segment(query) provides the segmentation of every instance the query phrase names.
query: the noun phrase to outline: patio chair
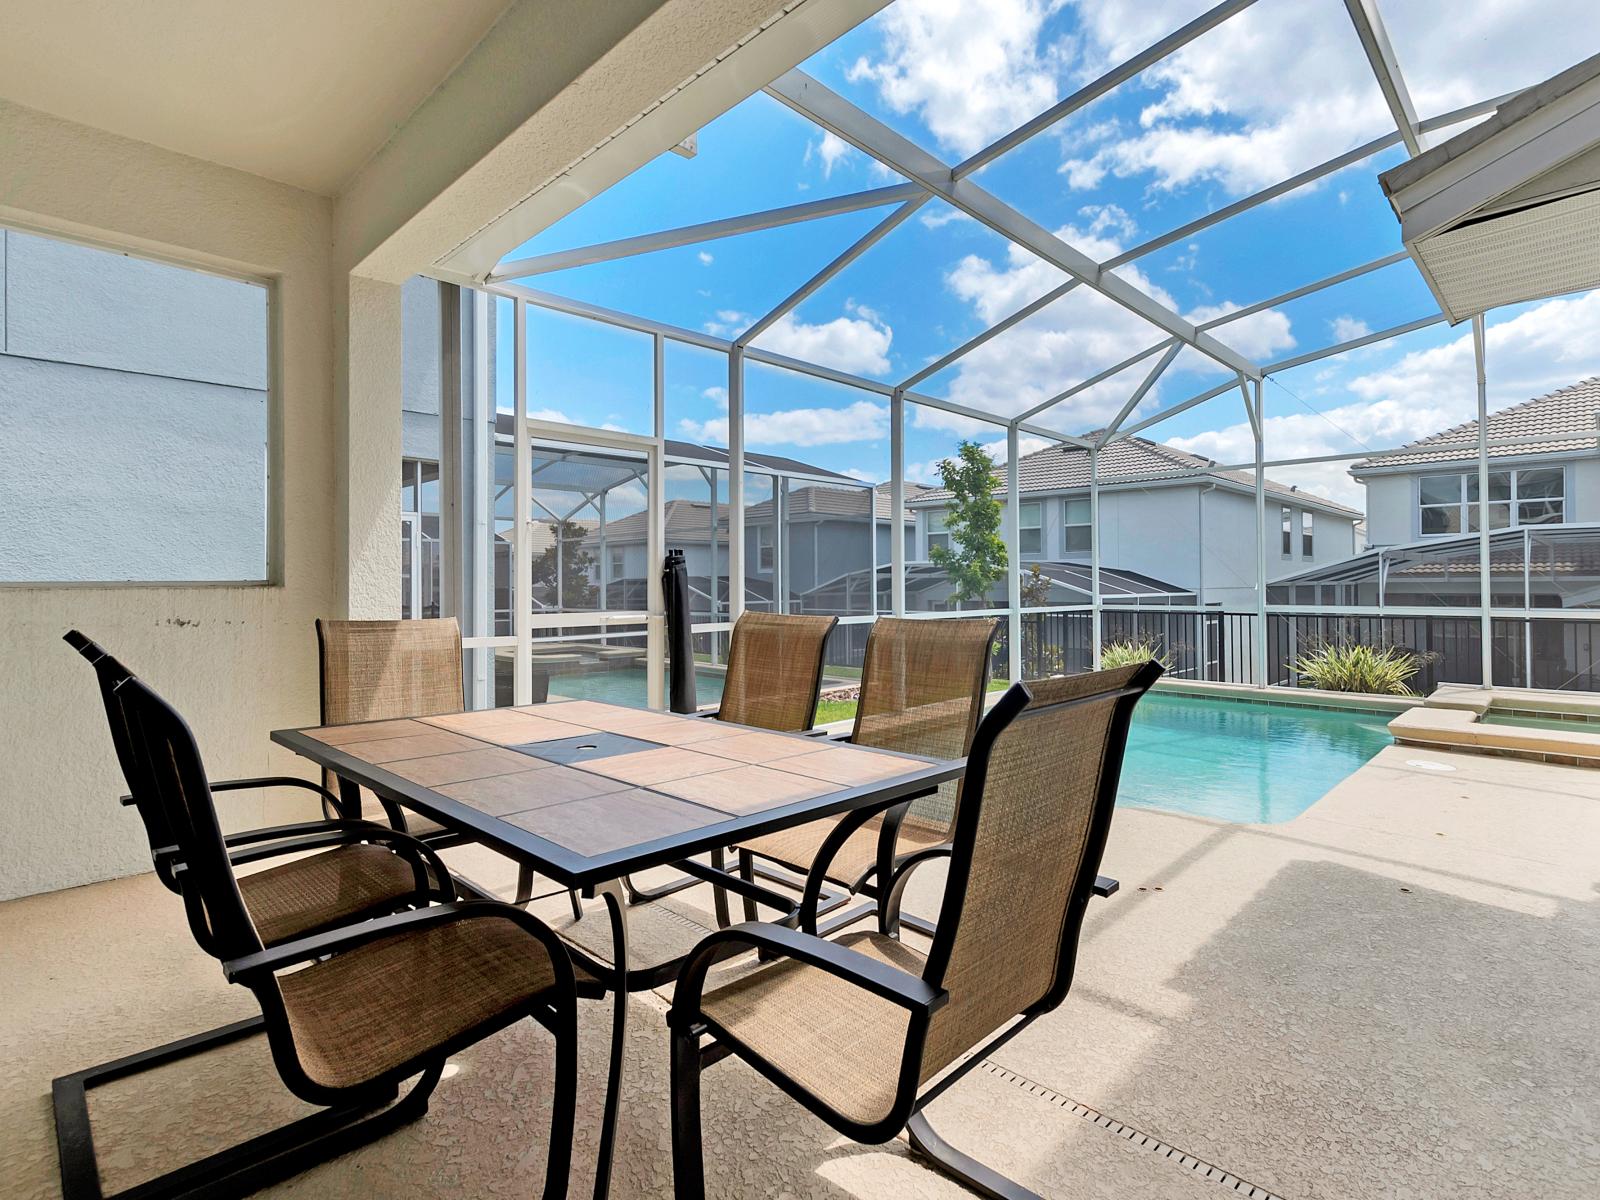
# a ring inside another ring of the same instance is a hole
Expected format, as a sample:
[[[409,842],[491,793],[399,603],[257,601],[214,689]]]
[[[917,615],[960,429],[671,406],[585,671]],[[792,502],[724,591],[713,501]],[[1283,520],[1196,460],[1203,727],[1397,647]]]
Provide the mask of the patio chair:
[[[805,731],[813,726],[819,693],[827,639],[839,621],[837,617],[744,612],[732,631],[721,699],[717,708],[696,715],[782,732]]]
[[[1130,716],[1138,700],[1163,672],[1150,663],[1012,686],[983,720],[975,734],[952,842],[908,856],[894,871],[883,904],[893,911],[912,868],[921,857],[948,857],[949,876],[935,935],[927,955],[880,932],[855,932],[831,941],[815,935],[814,889],[800,917],[801,929],[754,922],[713,933],[698,946],[679,981],[671,1010],[674,1170],[678,1200],[704,1195],[699,1081],[704,1067],[733,1053],[834,1128],[861,1143],[882,1143],[907,1128],[913,1150],[983,1195],[1021,1199],[1034,1195],[945,1142],[930,1125],[922,1109],[1003,1043],[1062,1002],[1072,983],[1079,931],[1090,898],[1115,892],[1116,882],[1096,876],[1111,823]],[[779,957],[707,992],[707,972],[716,962],[756,948]]]
[[[334,725],[454,713],[464,711],[463,656],[459,625],[454,617],[404,620],[317,620],[322,725]],[[379,798],[379,802],[393,827],[412,833],[437,848],[463,844],[467,839],[437,823]],[[356,816],[365,811],[364,790],[349,781],[339,780],[339,792],[346,815]],[[534,872],[519,863],[515,903],[526,904],[532,899]],[[575,913],[582,911],[574,894],[571,902]],[[473,889],[487,896],[487,891],[472,884]]]
[[[839,739],[858,745],[944,758],[966,756],[982,712],[989,678],[992,645],[999,626],[998,619],[973,618],[936,621],[882,617],[872,625],[865,653],[856,717],[849,736]],[[942,785],[936,794],[893,808],[856,829],[822,867],[825,877],[856,894],[864,890],[870,877],[888,878],[898,851],[912,852],[948,842],[954,827],[961,784],[959,780]],[[757,856],[808,876],[826,840],[841,821],[837,816],[755,839],[739,846],[739,871],[749,881],[762,871]],[[867,916],[876,905],[870,904],[852,910],[832,923],[835,929]],[[757,920],[754,902],[745,898],[745,919]],[[931,927],[908,917],[905,922],[931,935]]]
[[[197,745],[183,718],[142,681],[131,676],[117,689],[145,775],[176,838],[178,852],[171,870],[202,948],[222,962],[224,978],[252,990],[262,1019],[227,1028],[233,1036],[191,1039],[55,1081],[64,1191],[68,1197],[101,1195],[87,1114],[87,1089],[243,1036],[264,1023],[274,1067],[288,1092],[321,1110],[140,1185],[139,1197],[244,1195],[381,1136],[422,1115],[449,1056],[526,1017],[548,1028],[555,1040],[554,1088],[544,1196],[564,1197],[569,1172],[575,1102],[577,986],[569,957],[555,934],[525,910],[491,901],[454,902],[386,916],[270,946],[240,895]],[[415,1076],[416,1081],[403,1096],[399,1086]]]
[[[244,831],[225,836],[230,861],[235,867],[282,857],[290,861],[239,877],[236,884],[255,924],[269,945],[360,919],[455,897],[452,878],[433,848],[403,832],[373,822],[326,819]],[[129,790],[122,802],[133,805],[144,827],[156,876],[169,891],[179,892],[173,871],[178,857],[175,834],[138,754],[123,702],[122,686],[135,675],[123,663],[76,629],[64,637],[95,668],[117,761]],[[213,794],[286,787],[305,789],[320,794],[328,811],[337,812],[335,797],[315,783],[291,776],[229,780],[209,784]]]
[[[837,617],[746,612],[737,620],[731,636],[722,696],[717,708],[688,715],[785,732],[806,731],[813,726],[819,696],[827,639],[839,621]],[[639,889],[631,879],[623,879],[631,904],[657,900],[706,881],[701,878],[687,875],[653,888]],[[713,896],[720,926],[728,925],[726,889],[716,885]],[[718,875],[726,874],[725,850],[711,851],[711,869]]]

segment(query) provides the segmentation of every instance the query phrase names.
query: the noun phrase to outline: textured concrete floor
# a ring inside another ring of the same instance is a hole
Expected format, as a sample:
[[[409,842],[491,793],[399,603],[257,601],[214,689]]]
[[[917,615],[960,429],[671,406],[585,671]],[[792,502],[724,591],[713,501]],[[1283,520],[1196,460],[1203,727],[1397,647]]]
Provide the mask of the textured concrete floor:
[[[1051,1197],[1201,1197],[1274,1194],[1286,1197],[1595,1197],[1600,1180],[1600,771],[1391,747],[1294,822],[1246,827],[1142,810],[1119,811],[1105,865],[1125,890],[1092,910],[1070,999],[972,1073],[929,1113],[951,1140]],[[59,1195],[48,1099],[51,1076],[249,1014],[251,999],[191,947],[174,900],[146,876],[0,904],[0,1176],[10,1197]],[[269,1192],[297,1196],[523,1196],[538,1193],[550,1058],[544,1032],[523,1024],[460,1055],[423,1121]],[[966,1193],[909,1157],[904,1142],[860,1148],[835,1135],[732,1059],[707,1073],[705,1125],[712,1194],[729,1197],[947,1197]],[[275,1083],[262,1046],[255,1042],[105,1090],[92,1108],[108,1190],[300,1111]],[[664,1000],[646,994],[634,1004],[615,1196],[670,1196]],[[572,1194],[588,1194],[610,1009],[588,1004],[580,1033],[584,1077]],[[646,953],[688,944],[709,921],[695,892],[636,922],[635,941]],[[487,883],[511,880],[498,863],[465,851],[459,865]],[[931,912],[939,880],[930,874],[909,907]],[[564,899],[540,907],[558,922]]]

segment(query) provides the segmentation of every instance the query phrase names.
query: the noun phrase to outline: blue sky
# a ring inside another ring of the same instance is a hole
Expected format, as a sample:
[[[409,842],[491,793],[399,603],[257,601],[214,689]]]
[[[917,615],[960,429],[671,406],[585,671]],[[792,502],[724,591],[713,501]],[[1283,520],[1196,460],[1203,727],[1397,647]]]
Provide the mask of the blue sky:
[[[978,173],[981,185],[1100,261],[1393,129],[1340,0],[1264,0]],[[899,0],[805,63],[804,69],[945,161],[957,162],[1204,10],[1202,0]],[[1064,279],[1058,271],[934,200],[756,343],[889,383],[899,381]],[[696,158],[662,155],[507,257],[546,252],[899,182],[897,176],[760,93],[700,130]],[[1375,178],[1404,154],[1397,148],[1118,269],[1125,278],[1193,320],[1206,319],[1399,249],[1398,228]],[[1269,458],[1382,448],[1436,431],[1470,415],[1474,401],[1467,330],[1443,326],[1287,372],[1267,385]],[[723,336],[737,334],[890,212],[881,208],[528,279],[542,289]],[[1596,26],[1591,3],[1566,0],[1510,5],[1490,0],[1409,0],[1385,5],[1391,36],[1419,111],[1427,117],[1544,79],[1580,57],[1595,41],[1561,32]],[[1082,288],[918,387],[1005,418],[1162,339],[1160,332]],[[766,368],[747,374],[747,444],[878,481],[888,474],[887,407],[882,397]],[[529,335],[532,408],[551,417],[645,431],[649,417],[650,365],[647,339],[541,313]],[[1436,307],[1413,266],[1406,262],[1218,329],[1217,337],[1265,364],[1430,314]],[[1596,372],[1598,303],[1585,295],[1494,313],[1488,354],[1493,402],[1512,403]],[[713,443],[725,440],[725,378],[713,355],[677,349],[668,358],[668,434]],[[1237,393],[1226,394],[1157,426],[1149,435],[1228,462],[1250,457],[1250,441]],[[908,432],[908,475],[926,480],[963,435],[994,444],[1003,430],[920,407]],[[1144,376],[1143,363],[1039,418],[1066,433],[1101,426]],[[1203,357],[1185,351],[1146,398],[1139,419],[1206,389],[1223,378]],[[1309,466],[1275,473],[1348,502],[1362,498],[1341,467]]]

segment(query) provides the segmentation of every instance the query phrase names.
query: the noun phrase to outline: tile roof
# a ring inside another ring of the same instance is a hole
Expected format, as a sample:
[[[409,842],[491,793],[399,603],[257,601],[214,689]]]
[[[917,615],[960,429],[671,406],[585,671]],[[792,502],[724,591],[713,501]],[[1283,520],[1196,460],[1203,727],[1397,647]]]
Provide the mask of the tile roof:
[[[1574,384],[1488,415],[1488,435],[1491,440],[1505,440],[1572,433],[1573,437],[1532,446],[1490,448],[1488,457],[1499,458],[1597,449],[1597,416],[1600,412],[1600,376],[1592,376]],[[1427,451],[1429,445],[1448,445],[1477,440],[1479,424],[1475,419],[1406,445],[1400,452],[1354,463],[1350,471],[1354,474],[1381,468],[1435,462],[1453,462],[1477,457],[1472,451],[1456,450]]]
[[[1254,480],[1252,472],[1216,469],[1212,460],[1136,436],[1110,442],[1099,454],[1099,479],[1103,485],[1185,474],[1199,474],[1253,490]],[[1089,488],[1089,451],[1059,444],[1023,456],[1018,462],[1019,488],[1023,495]],[[1358,516],[1358,511],[1310,492],[1269,479],[1265,487],[1269,494],[1313,504],[1328,510]],[[950,491],[936,487],[918,495],[915,501],[918,505],[950,499]]]

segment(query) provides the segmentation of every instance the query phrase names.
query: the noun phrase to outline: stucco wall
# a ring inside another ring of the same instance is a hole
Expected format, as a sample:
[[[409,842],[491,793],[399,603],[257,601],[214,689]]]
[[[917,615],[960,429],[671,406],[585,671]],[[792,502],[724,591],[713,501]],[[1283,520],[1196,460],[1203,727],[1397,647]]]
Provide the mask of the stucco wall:
[[[317,711],[313,619],[333,612],[332,329],[330,315],[331,202],[303,192],[0,102],[0,221],[59,235],[73,235],[272,280],[276,336],[271,364],[277,389],[274,504],[281,515],[281,581],[273,586],[12,587],[0,590],[6,630],[0,641],[0,721],[7,730],[7,750],[0,763],[0,899],[148,869],[148,854],[136,817],[115,801],[122,790],[92,673],[59,638],[75,626],[114,650],[189,717],[215,777],[298,771],[296,759],[269,746],[269,730],[314,719]],[[233,828],[312,814],[306,802],[240,793],[223,802],[224,817]]]

